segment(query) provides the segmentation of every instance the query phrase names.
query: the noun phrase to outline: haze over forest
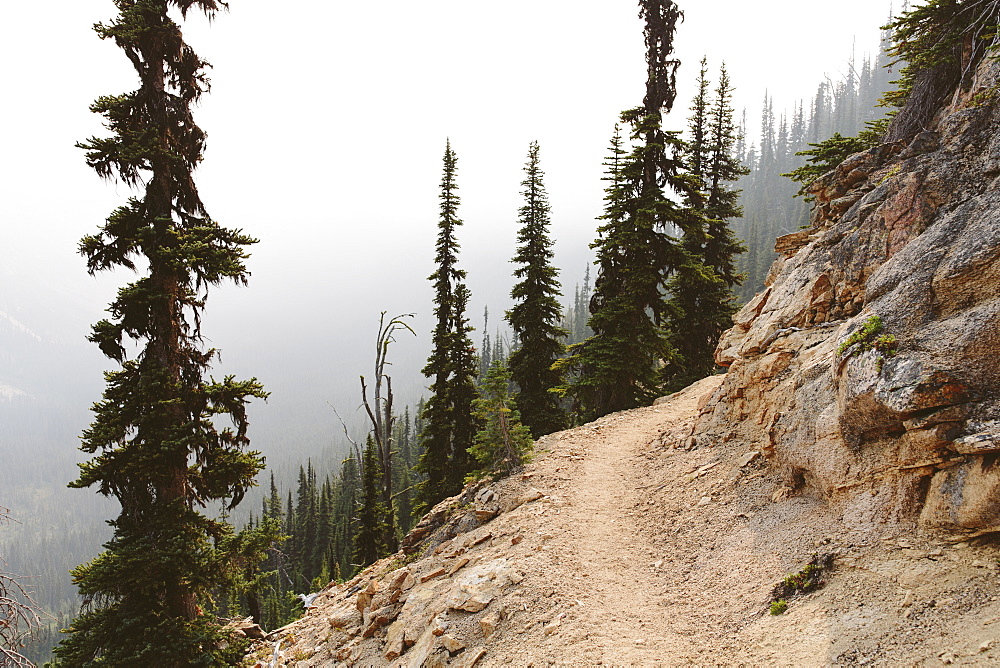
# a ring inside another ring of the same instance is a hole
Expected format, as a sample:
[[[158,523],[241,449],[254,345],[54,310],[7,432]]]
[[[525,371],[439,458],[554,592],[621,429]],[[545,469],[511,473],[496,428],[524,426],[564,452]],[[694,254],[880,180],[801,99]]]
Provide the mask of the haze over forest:
[[[298,467],[311,458],[320,474],[337,470],[348,448],[331,404],[345,417],[354,436],[364,433],[357,375],[371,376],[379,313],[413,313],[414,338],[401,333],[389,356],[398,409],[427,394],[428,381],[420,373],[430,350],[435,228],[442,153],[447,138],[457,153],[462,217],[460,266],[467,270],[474,341],[481,340],[484,307],[491,313],[487,333],[493,337],[510,302],[511,270],[522,171],[529,142],[538,140],[552,207],[552,230],[565,304],[582,281],[603,202],[602,163],[618,113],[641,99],[644,75],[641,26],[633,3],[512,2],[497,14],[460,2],[314,8],[311,14],[284,12],[258,1],[237,3],[213,25],[193,14],[184,27],[185,37],[212,65],[213,90],[194,114],[209,136],[205,161],[195,177],[213,218],[261,239],[251,250],[249,287],[213,290],[203,326],[209,344],[223,351],[215,375],[257,376],[272,396],[251,406],[251,447],[263,451],[284,490],[292,486]],[[15,572],[43,571],[37,588],[95,554],[106,532],[100,521],[117,510],[90,490],[67,490],[82,455],[76,449],[110,363],[85,337],[129,274],[89,277],[76,244],[131,194],[125,184],[99,181],[73,143],[106,133],[87,107],[96,97],[134,88],[134,72],[112,44],[98,40],[89,26],[114,12],[109,1],[68,2],[57,14],[29,2],[8,9],[8,26],[46,26],[45,40],[25,29],[2,44],[9,89],[18,92],[6,113],[12,132],[3,172],[0,217],[6,232],[0,263],[0,501],[23,525],[0,528],[0,550]],[[724,60],[736,90],[734,108],[747,111],[748,143],[759,144],[760,104],[768,92],[776,114],[792,116],[799,101],[809,105],[819,83],[849,77],[848,60],[874,57],[889,9],[876,2],[842,2],[835,13],[798,2],[688,2],[677,36],[678,96],[665,127],[684,130],[700,57],[707,56],[711,78]],[[39,597],[49,609],[64,612],[73,602],[62,585],[58,595]],[[246,506],[255,511],[260,497],[251,495]]]

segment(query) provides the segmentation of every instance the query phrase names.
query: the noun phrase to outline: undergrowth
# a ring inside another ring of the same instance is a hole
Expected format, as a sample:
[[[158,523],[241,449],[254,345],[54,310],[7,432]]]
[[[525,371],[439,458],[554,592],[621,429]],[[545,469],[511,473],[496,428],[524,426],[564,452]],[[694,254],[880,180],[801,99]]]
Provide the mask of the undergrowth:
[[[829,553],[823,554],[814,554],[808,564],[799,571],[785,576],[772,590],[769,603],[771,615],[782,615],[787,609],[789,600],[802,595],[819,589],[826,584],[824,576],[833,566],[834,555]]]

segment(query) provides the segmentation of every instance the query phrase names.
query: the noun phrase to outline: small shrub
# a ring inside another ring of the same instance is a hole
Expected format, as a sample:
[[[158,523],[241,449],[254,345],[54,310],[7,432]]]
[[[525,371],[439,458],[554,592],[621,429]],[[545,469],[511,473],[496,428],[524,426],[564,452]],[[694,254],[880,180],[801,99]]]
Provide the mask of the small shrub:
[[[878,354],[877,370],[881,371],[885,359],[898,355],[898,342],[894,334],[883,333],[883,324],[881,318],[876,315],[865,321],[861,328],[850,335],[838,347],[837,353],[848,358],[859,353],[875,350]]]
[[[808,564],[799,572],[787,575],[771,590],[770,603],[771,614],[777,615],[783,613],[787,608],[787,601],[805,593],[817,590],[825,584],[823,576],[833,565],[833,554],[814,554]]]
[[[878,185],[880,186],[887,182],[890,179],[898,175],[901,171],[901,166],[897,164],[890,168],[879,182]]]

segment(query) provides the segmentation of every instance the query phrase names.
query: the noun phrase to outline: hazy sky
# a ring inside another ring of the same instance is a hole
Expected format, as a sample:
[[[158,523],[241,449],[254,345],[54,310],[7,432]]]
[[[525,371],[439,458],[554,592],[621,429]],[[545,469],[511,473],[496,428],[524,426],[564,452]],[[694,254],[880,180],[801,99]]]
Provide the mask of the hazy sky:
[[[328,399],[353,412],[356,375],[369,372],[374,331],[380,311],[416,313],[417,338],[407,337],[394,351],[396,385],[405,401],[414,398],[425,384],[418,372],[427,356],[431,318],[430,285],[442,153],[447,136],[457,152],[462,203],[461,258],[473,295],[470,317],[478,329],[486,303],[494,325],[507,304],[522,169],[529,142],[538,139],[552,205],[557,258],[568,293],[582,277],[602,200],[601,163],[619,111],[641,103],[645,73],[641,26],[635,1],[508,0],[502,3],[459,0],[275,3],[262,0],[230,0],[231,11],[212,23],[193,15],[183,29],[197,52],[213,64],[213,90],[195,114],[210,140],[197,180],[208,209],[217,220],[261,238],[250,261],[251,287],[216,289],[209,300],[205,334],[223,350],[225,367],[241,376],[259,375],[280,407],[286,389],[300,383],[323,411]],[[0,52],[4,65],[6,148],[0,176],[0,306],[30,319],[52,290],[67,298],[60,336],[81,341],[127,275],[91,279],[75,245],[131,194],[122,184],[104,183],[87,167],[75,142],[105,131],[87,106],[96,96],[134,90],[137,78],[122,51],[94,35],[89,26],[115,15],[111,0],[7,3]],[[825,3],[796,0],[716,1],[680,2],[687,16],[677,34],[680,94],[668,124],[683,127],[700,56],[708,55],[713,74],[724,59],[737,90],[736,107],[747,107],[753,119],[767,88],[779,110],[811,96],[824,73],[838,79],[855,44],[859,57],[875,48],[889,3],[855,0]]]

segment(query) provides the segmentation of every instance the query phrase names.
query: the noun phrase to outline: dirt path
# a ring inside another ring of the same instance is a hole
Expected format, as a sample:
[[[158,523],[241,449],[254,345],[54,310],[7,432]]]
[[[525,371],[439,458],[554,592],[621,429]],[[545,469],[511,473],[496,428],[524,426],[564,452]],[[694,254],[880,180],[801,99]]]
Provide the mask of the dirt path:
[[[536,523],[545,539],[543,563],[538,564],[545,577],[542,583],[525,582],[526,598],[538,583],[543,595],[535,598],[537,605],[521,612],[560,622],[556,629],[538,639],[546,651],[526,651],[516,643],[495,646],[489,662],[545,660],[565,665],[581,664],[650,664],[699,654],[686,624],[667,613],[671,582],[664,570],[663,548],[652,538],[659,530],[640,507],[653,505],[640,498],[643,492],[663,485],[647,482],[652,471],[647,456],[660,435],[696,417],[698,401],[718,385],[720,378],[711,378],[658,406],[621,413],[552,437],[551,452],[530,467],[528,475],[541,487],[549,485],[555,489],[560,522],[546,521]],[[560,613],[546,615],[545,600],[571,600],[571,605]],[[676,472],[660,469],[656,473],[669,476]]]

